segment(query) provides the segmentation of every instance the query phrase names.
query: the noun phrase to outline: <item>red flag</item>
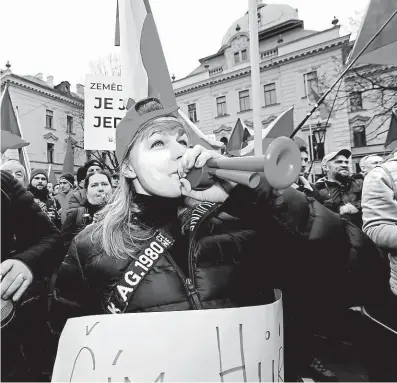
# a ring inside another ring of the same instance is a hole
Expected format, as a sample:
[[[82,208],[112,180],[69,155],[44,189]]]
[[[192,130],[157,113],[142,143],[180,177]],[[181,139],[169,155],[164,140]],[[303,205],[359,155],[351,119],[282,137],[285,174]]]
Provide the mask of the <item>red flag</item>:
[[[52,164],[49,164],[49,167],[47,175],[48,179],[48,181],[54,185],[56,185],[58,182],[54,172],[52,168]]]
[[[131,104],[131,100],[136,102],[149,97],[158,98],[165,109],[177,105],[168,69],[159,37],[150,5],[148,0],[119,0],[117,5],[115,42],[120,44],[122,69],[121,74],[122,79],[124,100]],[[222,147],[223,144],[209,141],[205,136],[180,110],[179,115],[185,122],[185,126],[191,138],[191,144],[199,144],[207,148]]]
[[[283,136],[289,137],[293,130],[293,106],[280,115],[266,128],[262,130],[262,143],[263,153],[265,153],[266,149],[275,138]],[[241,149],[240,154],[242,156],[250,156],[254,155],[254,141],[251,141],[245,148]]]
[[[63,173],[67,173],[74,174],[74,152],[70,136],[68,136],[67,143],[67,147],[64,161],[63,166]]]
[[[29,142],[26,142],[16,135],[4,130],[1,130],[1,153],[3,154],[6,150],[11,149],[19,149],[25,146],[29,145]]]
[[[1,152],[4,153],[8,149],[18,149],[20,163],[24,166],[28,178],[30,178],[30,174],[31,172],[29,159],[25,147],[31,143],[23,140],[18,117],[14,109],[7,85],[2,97],[0,106],[1,114],[1,118],[0,122],[1,128]]]
[[[362,23],[351,54],[348,61],[353,60],[369,41],[376,34],[392,15],[394,15],[384,28],[359,58],[356,63],[381,64],[388,64],[397,65],[397,0],[370,0],[365,16]]]
[[[243,128],[243,123],[239,117],[234,128],[229,138],[228,143],[226,148],[226,152],[233,155],[239,155],[240,150],[242,147],[244,141],[245,131],[244,126]]]
[[[397,116],[396,111],[393,110],[390,122],[390,125],[388,133],[385,144],[385,148],[393,150],[397,148]]]

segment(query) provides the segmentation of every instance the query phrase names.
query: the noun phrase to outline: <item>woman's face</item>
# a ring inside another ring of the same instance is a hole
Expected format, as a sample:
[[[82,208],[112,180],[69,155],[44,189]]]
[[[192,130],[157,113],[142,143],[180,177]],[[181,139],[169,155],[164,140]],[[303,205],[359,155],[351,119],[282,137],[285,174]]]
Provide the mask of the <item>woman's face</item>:
[[[99,174],[95,173],[89,179],[89,183],[87,189],[87,197],[89,202],[93,205],[97,205],[102,203],[108,201],[112,193],[112,189],[107,176],[103,174]]]
[[[137,193],[150,195],[154,195],[171,198],[175,198],[181,196],[181,188],[180,179],[178,173],[178,165],[189,144],[187,135],[182,127],[177,127],[171,130],[165,129],[153,129],[143,138],[136,141],[132,147],[126,167],[125,175],[129,178],[132,178],[134,187]]]

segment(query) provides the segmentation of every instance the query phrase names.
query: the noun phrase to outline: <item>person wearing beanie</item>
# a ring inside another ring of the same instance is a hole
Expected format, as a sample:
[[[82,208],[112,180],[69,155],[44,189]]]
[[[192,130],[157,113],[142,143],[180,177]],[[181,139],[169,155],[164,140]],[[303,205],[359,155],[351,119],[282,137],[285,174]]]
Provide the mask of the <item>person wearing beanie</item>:
[[[87,161],[84,166],[85,171],[86,171],[85,175],[97,172],[100,170],[104,170],[104,167],[102,163],[97,160],[93,159],[94,160]]]
[[[61,224],[59,213],[60,205],[50,193],[47,187],[48,183],[48,179],[47,172],[42,169],[34,169],[31,174],[30,180],[27,189],[33,196],[35,201],[40,207],[41,209],[58,228],[60,228]]]
[[[60,204],[61,208],[61,223],[65,222],[70,196],[71,196],[73,192],[74,182],[74,177],[72,174],[68,173],[63,173],[65,174],[62,174],[59,180],[59,185],[60,185],[58,194],[55,198],[57,199]]]
[[[84,207],[87,201],[86,192],[84,188],[84,180],[88,174],[93,174],[101,170],[105,170],[103,164],[97,160],[93,159],[94,160],[87,161],[82,168],[78,169],[77,176],[78,185],[82,180],[83,186],[78,190],[74,191],[70,197],[68,206],[66,214],[68,215],[80,207]],[[80,169],[84,169],[81,172]]]
[[[77,182],[77,183],[79,190],[84,189],[84,184],[86,172],[86,170],[84,167],[80,167],[77,171],[77,176],[76,174]]]

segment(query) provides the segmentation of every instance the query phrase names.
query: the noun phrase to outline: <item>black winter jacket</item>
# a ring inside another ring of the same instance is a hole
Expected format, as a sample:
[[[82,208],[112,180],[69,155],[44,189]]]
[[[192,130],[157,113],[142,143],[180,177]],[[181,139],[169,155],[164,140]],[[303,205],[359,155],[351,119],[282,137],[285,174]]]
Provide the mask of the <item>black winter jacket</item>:
[[[254,190],[236,186],[217,214],[203,221],[192,239],[176,235],[176,243],[170,251],[170,257],[162,257],[136,290],[126,312],[164,311],[236,307],[269,303],[273,299],[272,288],[280,287],[286,291],[310,295],[312,303],[316,301],[316,293],[323,301],[327,297],[336,301],[342,296],[347,305],[359,304],[365,287],[371,285],[370,274],[376,270],[367,267],[379,254],[376,247],[363,233],[353,226],[347,227],[348,223],[313,199],[290,188],[282,194],[275,195],[263,179],[261,184]],[[92,244],[88,227],[74,239],[65,260],[60,269],[57,284],[56,295],[70,303],[70,310],[65,317],[103,313],[110,294],[122,276],[130,261],[111,258]],[[146,197],[146,200],[153,198],[153,203],[149,202],[143,219],[156,226],[161,226],[171,215],[173,201],[158,202],[158,197]],[[365,260],[358,273],[358,278],[350,278],[351,271],[360,269],[351,263],[351,258]],[[350,296],[348,282],[356,284],[357,296]]]
[[[32,271],[34,278],[45,276],[49,277],[54,269],[59,267],[62,261],[59,250],[60,234],[57,229],[47,216],[34,201],[32,194],[26,191],[27,190],[6,171],[1,171],[1,256],[3,261],[9,258],[17,259],[25,263]]]
[[[28,185],[27,189],[33,196],[35,201],[40,207],[43,212],[48,215],[49,212],[51,212],[53,216],[51,217],[49,216],[50,219],[56,226],[59,230],[61,227],[61,218],[58,212],[61,208],[60,202],[50,195],[48,189],[39,190],[31,185]]]
[[[359,179],[350,178],[347,182],[343,183],[329,181],[325,178],[322,178],[315,183],[313,187],[316,192],[313,196],[321,203],[328,208],[338,214],[341,206],[349,203],[356,207],[359,211],[358,213],[350,215],[346,215],[343,217],[348,219],[360,229],[362,226],[362,216],[361,201],[363,181]]]
[[[61,235],[63,246],[65,256],[69,249],[71,243],[74,237],[80,232],[89,224],[93,222],[94,213],[95,214],[103,207],[98,205],[91,205],[87,200],[84,205],[69,211],[66,217],[65,221],[62,226]]]

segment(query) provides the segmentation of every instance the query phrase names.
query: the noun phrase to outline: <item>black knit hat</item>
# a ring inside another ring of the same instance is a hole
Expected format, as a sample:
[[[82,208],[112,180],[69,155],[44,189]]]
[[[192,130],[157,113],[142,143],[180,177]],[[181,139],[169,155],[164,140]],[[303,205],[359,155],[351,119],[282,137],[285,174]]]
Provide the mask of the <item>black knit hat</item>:
[[[84,164],[84,168],[86,172],[87,172],[90,167],[93,166],[97,166],[101,168],[103,171],[104,167],[103,164],[99,161],[94,159],[89,161],[88,161]]]
[[[74,187],[74,176],[72,174],[68,173],[64,173],[64,175],[63,173],[59,179],[60,182],[62,178],[63,179],[64,179],[71,184],[72,187]]]
[[[87,170],[83,167],[79,167],[81,168],[78,168],[76,177],[77,179],[77,183],[79,183],[85,179]]]
[[[46,178],[46,179],[48,183],[48,176],[46,171],[42,169],[34,169],[31,173],[30,182],[31,184],[32,179],[39,174],[43,174]]]

